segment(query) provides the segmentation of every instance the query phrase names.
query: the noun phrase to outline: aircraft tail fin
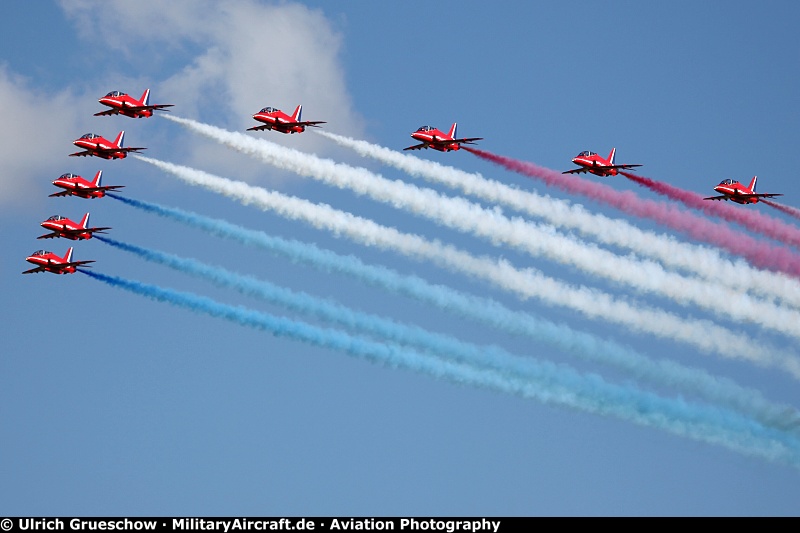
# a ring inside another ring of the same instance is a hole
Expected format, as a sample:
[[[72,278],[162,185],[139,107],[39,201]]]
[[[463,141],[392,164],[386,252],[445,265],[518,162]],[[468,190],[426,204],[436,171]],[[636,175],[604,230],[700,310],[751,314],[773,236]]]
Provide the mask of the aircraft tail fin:
[[[457,135],[457,123],[454,122],[450,129],[448,134],[451,138],[455,139]]]
[[[757,176],[753,176],[752,180],[751,180],[749,185],[749,189],[754,193],[756,192],[756,188]]]
[[[301,121],[302,107],[302,105],[298,105],[295,110],[291,118],[295,121]]]
[[[101,183],[102,174],[102,170],[99,170],[96,174],[92,184],[95,187],[99,187]]]
[[[117,147],[121,148],[123,147],[124,137],[125,131],[124,133],[124,130],[118,134],[114,142],[114,143]]]
[[[89,213],[87,212],[82,219],[80,223],[80,226],[85,229],[86,228],[88,227],[89,217]]]
[[[145,106],[149,105],[149,101],[150,89],[146,89],[143,94],[140,100],[141,104]]]
[[[66,263],[72,262],[73,247],[70,247],[67,251],[63,259]]]
[[[610,166],[615,164],[615,153],[616,149],[614,148],[612,148],[608,158]]]

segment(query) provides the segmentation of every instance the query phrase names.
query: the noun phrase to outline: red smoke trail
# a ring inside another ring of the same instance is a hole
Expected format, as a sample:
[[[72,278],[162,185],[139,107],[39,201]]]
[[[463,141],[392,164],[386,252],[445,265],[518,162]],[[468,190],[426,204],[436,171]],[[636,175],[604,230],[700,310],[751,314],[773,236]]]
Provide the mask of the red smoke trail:
[[[768,200],[761,199],[760,201],[778,210],[795,218],[800,219],[800,211],[799,209],[784,205]]]
[[[660,194],[681,202],[688,207],[699,210],[709,215],[718,217],[739,224],[751,230],[790,245],[800,246],[800,230],[796,227],[758,212],[748,210],[746,206],[734,206],[716,202],[703,200],[703,197],[696,193],[688,191],[657,181],[625,172],[620,173],[631,180]]]
[[[531,163],[493,154],[482,150],[463,146],[462,148],[475,155],[523,175],[543,181],[548,185],[554,186],[570,193],[586,196],[638,217],[650,219],[683,233],[701,242],[707,242],[747,259],[754,266],[781,271],[800,278],[800,258],[787,249],[759,241],[747,235],[706,219],[667,203],[643,199],[630,191],[618,191],[604,184],[586,180],[576,176],[566,176],[558,172]]]

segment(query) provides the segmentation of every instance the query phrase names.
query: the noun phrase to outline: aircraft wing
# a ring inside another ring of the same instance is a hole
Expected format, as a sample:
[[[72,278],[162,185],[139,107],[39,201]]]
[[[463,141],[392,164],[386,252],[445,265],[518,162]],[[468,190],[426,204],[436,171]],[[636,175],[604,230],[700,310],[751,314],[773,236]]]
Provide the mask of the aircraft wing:
[[[454,139],[453,142],[458,143],[468,144],[472,144],[475,142],[473,141],[483,140],[483,138],[462,138],[458,139]]]
[[[588,172],[588,169],[584,167],[580,167],[582,168],[577,168],[562,172],[562,174],[577,174],[584,173]]]
[[[318,127],[317,124],[322,124],[327,123],[324,121],[304,121],[300,122],[295,123],[301,126],[305,126]]]
[[[60,197],[67,196],[71,194],[71,191],[65,190],[63,191],[62,191],[49,195],[49,197]]]
[[[604,166],[601,168],[615,169],[619,169],[624,170],[642,166],[644,165],[638,164],[624,164],[620,165],[616,165]]]
[[[23,271],[22,274],[26,274],[35,273],[44,272],[46,269],[40,266],[29,270]]]
[[[727,201],[729,197],[726,195],[719,195],[721,196],[717,196],[702,198],[705,200],[713,200],[720,201],[725,200]]]
[[[128,153],[129,152],[136,152],[147,149],[148,148],[140,147],[123,147],[119,148],[106,150],[102,150],[105,152],[116,152],[120,151]]]
[[[89,156],[93,155],[93,152],[87,151],[80,151],[82,152],[78,152],[74,153],[68,155],[70,156],[74,156],[81,157]]]
[[[162,110],[163,108],[175,106],[172,104],[156,104],[158,105],[135,106],[125,108],[130,111],[135,112],[150,110]]]
[[[69,267],[73,266],[77,267],[78,266],[82,266],[87,264],[97,262],[94,260],[84,260],[82,261],[76,261],[64,263],[60,264],[59,267]]]
[[[109,227],[101,227],[97,228],[75,229],[64,229],[57,232],[54,232],[37,237],[37,239],[47,239],[59,237],[63,235],[78,235],[84,233],[92,233],[96,232],[101,233],[105,233],[104,229],[105,230],[112,229]]]
[[[784,194],[776,193],[755,193],[757,194],[747,195],[745,195],[749,197],[766,198],[772,198],[777,196],[781,196]]]
[[[426,143],[421,143],[421,144],[410,146],[403,149],[404,150],[414,150],[423,149],[428,147]]]
[[[272,130],[273,126],[272,124],[263,124],[261,125],[255,126],[247,129],[247,131],[257,131],[268,130]]]
[[[96,113],[92,116],[108,116],[116,114],[119,114],[119,110],[115,109],[111,109],[107,110]]]

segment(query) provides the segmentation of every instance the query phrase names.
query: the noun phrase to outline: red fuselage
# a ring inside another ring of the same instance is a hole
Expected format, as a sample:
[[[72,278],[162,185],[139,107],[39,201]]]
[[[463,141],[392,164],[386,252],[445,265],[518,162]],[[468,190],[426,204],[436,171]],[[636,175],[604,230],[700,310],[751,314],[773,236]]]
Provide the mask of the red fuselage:
[[[92,231],[80,231],[86,228],[75,222],[65,217],[55,215],[40,224],[44,228],[53,232],[56,236],[73,240],[86,240],[92,237]]]
[[[268,112],[263,110],[253,115],[253,119],[263,123],[268,127],[266,129],[274,130],[286,134],[301,133],[305,131],[305,126],[299,124],[291,117],[279,110]]]
[[[423,143],[428,147],[443,152],[452,151],[456,151],[460,149],[460,143],[454,142],[454,138],[436,128],[422,127],[411,134],[412,138]]]
[[[26,258],[26,261],[49,272],[56,274],[68,274],[76,272],[76,266],[70,265],[63,265],[67,262],[65,258],[62,258],[51,252],[43,250],[39,250]]]
[[[586,169],[586,171],[601,177],[614,176],[618,175],[618,170],[615,168],[604,168],[612,165],[612,163],[597,154],[584,152],[573,158],[572,162],[577,165]]]
[[[739,182],[728,179],[729,180],[724,180],[714,188],[715,191],[726,196],[728,200],[741,204],[753,204],[758,203],[759,199],[757,196],[752,196],[754,192]]]
[[[151,117],[153,113],[152,109],[131,109],[141,107],[145,104],[136,100],[125,93],[121,93],[117,96],[112,96],[113,92],[99,99],[98,102],[109,107],[117,113],[133,118],[144,118]]]
[[[64,189],[64,193],[84,198],[100,198],[105,196],[105,190],[97,190],[95,185],[78,175],[67,172],[51,183],[55,186]]]
[[[145,118],[153,116],[155,110],[165,110],[173,104],[149,104],[150,89],[146,89],[139,100],[137,100],[126,93],[119,91],[112,91],[107,94],[98,100],[98,102],[111,108],[94,114],[94,116],[107,116],[120,114],[132,118]]]
[[[120,150],[118,145],[98,135],[89,133],[72,142],[74,145],[88,152],[88,155],[99,157],[109,160],[114,159],[121,159],[126,158],[126,152]]]

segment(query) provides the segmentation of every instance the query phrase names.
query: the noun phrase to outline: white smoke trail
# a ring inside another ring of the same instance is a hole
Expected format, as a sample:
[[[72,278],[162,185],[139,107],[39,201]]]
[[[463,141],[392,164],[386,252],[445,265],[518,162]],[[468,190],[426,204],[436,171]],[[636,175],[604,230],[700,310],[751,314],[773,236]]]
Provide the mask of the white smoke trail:
[[[409,297],[452,314],[476,321],[514,335],[524,335],[533,340],[536,347],[546,345],[585,360],[602,363],[622,370],[640,382],[644,381],[676,389],[683,394],[697,395],[714,403],[758,419],[761,423],[782,429],[800,428],[800,413],[791,405],[771,403],[757,390],[742,387],[729,379],[711,374],[702,369],[683,366],[676,361],[650,358],[618,343],[525,312],[515,311],[494,300],[467,294],[442,285],[432,284],[416,276],[404,275],[383,266],[367,264],[352,255],[340,255],[312,244],[282,238],[195,213],[130,198],[108,194],[123,203],[206,232],[211,235],[232,240],[247,246],[256,247],[325,272],[342,274],[385,291]]]
[[[353,167],[280,146],[270,142],[179,117],[169,118],[238,151],[258,158],[277,167],[317,179],[333,186],[350,189],[355,192],[412,212],[452,228],[488,239],[495,244],[506,244],[536,256],[543,256],[636,289],[664,296],[684,305],[693,304],[727,319],[748,322],[795,338],[800,340],[800,312],[775,305],[723,287],[668,271],[655,262],[620,256],[591,244],[554,232],[552,227],[533,223],[517,217],[510,219],[496,210],[490,210],[461,198],[453,198],[397,180],[388,180],[365,169]]]
[[[793,356],[776,353],[750,341],[745,333],[733,331],[704,320],[686,320],[665,311],[636,306],[614,299],[611,295],[585,287],[574,287],[545,276],[534,269],[518,270],[505,260],[474,256],[438,241],[428,241],[417,235],[402,233],[395,229],[379,225],[370,220],[337,210],[327,205],[313,203],[272,191],[212,175],[202,171],[142,156],[134,155],[137,159],[150,163],[193,185],[199,185],[247,204],[252,204],[290,219],[303,221],[319,229],[324,229],[366,245],[397,251],[415,259],[426,260],[445,268],[475,276],[524,298],[531,297],[538,298],[548,303],[576,310],[593,319],[602,319],[627,326],[635,331],[688,343],[706,352],[716,353],[724,357],[744,359],[762,365],[780,367],[800,378],[800,362]]]
[[[367,142],[346,137],[321,130],[315,132],[343,146],[396,168],[410,175],[453,188],[487,201],[504,205],[526,214],[542,218],[554,225],[575,230],[600,242],[629,249],[638,255],[654,258],[666,266],[693,273],[715,284],[722,284],[737,292],[748,291],[770,298],[777,299],[800,308],[800,284],[798,280],[782,273],[760,270],[741,260],[734,262],[724,258],[718,251],[702,246],[681,242],[671,236],[643,230],[622,219],[613,219],[601,214],[590,213],[582,206],[531,191],[518,189],[475,173],[470,173]]]

